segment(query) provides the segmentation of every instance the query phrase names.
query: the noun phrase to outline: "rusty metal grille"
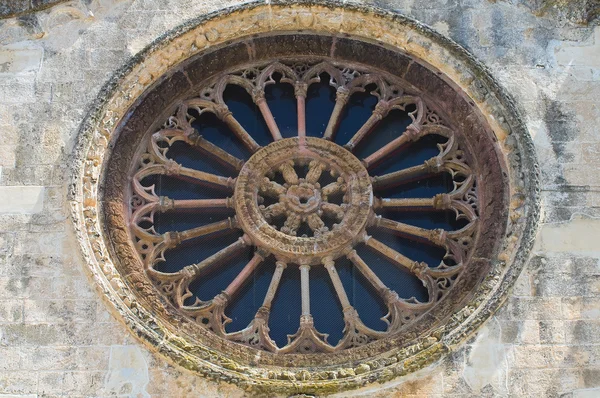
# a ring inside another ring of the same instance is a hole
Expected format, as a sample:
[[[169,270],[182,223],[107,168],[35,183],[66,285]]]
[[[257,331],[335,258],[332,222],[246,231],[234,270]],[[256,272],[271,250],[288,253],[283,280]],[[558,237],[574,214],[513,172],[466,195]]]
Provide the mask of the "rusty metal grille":
[[[148,277],[174,309],[226,340],[276,353],[324,353],[359,347],[394,335],[416,322],[450,292],[470,260],[480,227],[477,173],[473,171],[476,154],[467,153],[459,131],[448,122],[437,106],[399,79],[379,71],[329,60],[295,60],[276,60],[223,73],[208,81],[195,96],[182,101],[159,129],[145,139],[132,164],[128,201],[130,234]],[[318,328],[312,315],[323,304],[311,294],[312,275],[326,274],[344,323],[337,342],[329,341],[327,332]],[[275,337],[270,315],[282,293],[282,281],[288,273],[298,273],[299,307],[288,311],[298,316],[298,329],[284,340]],[[239,330],[230,330],[228,308],[255,280],[258,272],[267,273],[270,278],[253,318]],[[366,323],[357,307],[362,297],[350,296],[340,274],[342,267],[357,275],[386,310],[380,328]],[[394,290],[378,274],[382,264],[402,270],[404,278],[414,278],[425,290],[419,297]],[[307,99],[316,88],[331,93],[328,114],[321,126],[312,122]],[[230,282],[215,296],[203,299],[197,291],[209,274],[227,273]],[[225,241],[227,245],[188,265],[177,261],[177,250],[182,247],[217,247]],[[410,256],[398,239],[440,254],[438,262],[425,262]],[[290,119],[279,117],[273,109],[281,98],[272,95],[272,88],[287,90],[296,110],[283,109]],[[412,187],[437,179],[441,181],[442,191],[424,197],[404,195]],[[240,120],[240,106],[231,103],[246,95],[258,118],[253,125]],[[353,126],[353,101],[371,101],[367,116]],[[446,220],[442,227],[425,228],[409,221],[421,217],[441,217]],[[418,164],[408,165],[402,161],[423,147],[433,154]],[[207,166],[201,169],[185,162],[186,156],[199,157]],[[202,194],[194,198],[176,194],[183,187]],[[243,265],[233,270],[232,264],[242,258]],[[341,125],[352,134],[340,134]]]

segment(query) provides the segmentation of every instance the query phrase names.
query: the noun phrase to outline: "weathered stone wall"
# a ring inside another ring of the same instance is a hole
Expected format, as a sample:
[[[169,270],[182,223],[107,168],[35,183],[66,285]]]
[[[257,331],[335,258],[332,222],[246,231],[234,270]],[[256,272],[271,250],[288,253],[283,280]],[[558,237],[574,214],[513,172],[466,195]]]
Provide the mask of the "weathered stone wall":
[[[0,20],[0,208],[0,397],[15,396],[243,396],[243,392],[231,385],[220,385],[173,367],[144,348],[119,321],[113,318],[89,282],[71,227],[66,204],[66,175],[79,124],[103,83],[128,58],[163,33],[189,18],[237,3],[225,0],[95,0],[68,2],[24,17]],[[471,396],[600,397],[600,67],[600,26],[586,25],[560,2],[545,8],[545,2],[490,2],[483,0],[382,0],[363,2],[405,13],[451,37],[485,63],[500,82],[512,93],[522,109],[534,141],[542,169],[543,222],[532,257],[505,306],[474,338],[441,364],[383,386],[374,385],[361,392],[368,396]]]

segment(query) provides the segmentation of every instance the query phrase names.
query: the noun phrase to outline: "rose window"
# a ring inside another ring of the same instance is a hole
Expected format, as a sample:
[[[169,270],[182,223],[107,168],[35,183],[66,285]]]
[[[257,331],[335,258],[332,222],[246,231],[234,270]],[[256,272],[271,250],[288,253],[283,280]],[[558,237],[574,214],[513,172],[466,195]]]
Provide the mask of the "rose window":
[[[301,59],[251,65],[213,78],[193,96],[184,100],[158,130],[144,140],[145,150],[138,154],[131,177],[130,224],[132,237],[149,279],[176,310],[226,340],[277,353],[326,353],[360,346],[400,333],[450,293],[456,280],[466,271],[479,228],[478,180],[470,165],[472,155],[464,150],[457,133],[431,103],[390,75],[356,65],[345,65],[327,60]],[[314,294],[312,283],[328,286],[331,294]],[[296,293],[282,292],[282,279]],[[296,109],[285,109],[292,98]],[[321,124],[311,123],[312,113]]]

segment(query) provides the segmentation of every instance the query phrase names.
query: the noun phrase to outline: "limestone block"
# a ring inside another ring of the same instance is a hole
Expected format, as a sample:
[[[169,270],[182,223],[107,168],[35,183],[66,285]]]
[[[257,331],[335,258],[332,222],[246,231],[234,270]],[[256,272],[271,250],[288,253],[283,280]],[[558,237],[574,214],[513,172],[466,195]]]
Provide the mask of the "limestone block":
[[[43,55],[43,49],[39,47],[31,47],[20,45],[13,45],[11,46],[0,47],[0,75],[32,72],[36,72],[40,68]]]
[[[600,27],[596,27],[593,36],[588,42],[580,43],[573,43],[563,42],[554,46],[554,55],[555,53],[557,63],[562,66],[584,65],[585,66],[600,67]]]
[[[545,344],[557,344],[565,342],[565,330],[564,322],[560,320],[546,320],[544,321],[540,321],[539,325],[540,335],[540,343]]]
[[[16,76],[6,77],[0,80],[0,102],[10,104],[19,104],[35,102],[36,99],[35,94],[35,88],[34,84],[31,80],[21,76]]]
[[[19,394],[19,398],[24,394],[35,394],[37,390],[37,375],[32,372],[24,372],[17,370],[9,370],[7,371],[0,371],[0,392],[7,394]]]
[[[529,298],[523,297],[515,297],[511,299],[511,314],[514,319],[561,319],[560,308],[560,298],[556,297],[556,298],[551,297],[549,298],[533,297]]]
[[[572,344],[592,344],[598,342],[598,336],[600,336],[600,320],[596,319],[592,320],[581,320],[566,322],[566,342]]]
[[[559,396],[564,393],[583,387],[583,377],[580,369],[514,369],[509,372],[508,382],[510,391],[513,396],[524,397],[531,397],[535,396],[542,397]]]
[[[567,319],[575,320],[580,319],[600,319],[600,297],[564,297],[561,304],[563,316]]]
[[[41,211],[43,207],[44,187],[40,186],[4,186],[0,188],[0,213],[27,213],[25,214],[37,213]]]
[[[582,389],[576,390],[572,392],[572,397],[575,398],[597,398],[600,394],[600,388],[591,388],[589,389]]]
[[[0,300],[0,323],[22,322],[23,316],[22,318],[23,311],[23,302],[20,300]]]
[[[92,300],[24,300],[23,305],[24,321],[33,323],[42,322],[56,323],[75,322],[85,322],[90,323],[95,322],[96,305],[96,301]]]
[[[584,217],[578,217],[567,223],[555,224],[547,224],[542,227],[534,250],[540,252],[585,252],[598,253],[599,249],[598,242],[598,236],[600,236],[600,219],[592,219]],[[595,178],[600,178],[599,173],[595,173]],[[586,171],[585,174],[593,174]]]
[[[17,369],[21,369],[22,367],[21,353],[18,347],[0,347],[0,358],[4,358],[0,363],[0,371],[12,370]],[[0,397],[2,397],[1,393]]]

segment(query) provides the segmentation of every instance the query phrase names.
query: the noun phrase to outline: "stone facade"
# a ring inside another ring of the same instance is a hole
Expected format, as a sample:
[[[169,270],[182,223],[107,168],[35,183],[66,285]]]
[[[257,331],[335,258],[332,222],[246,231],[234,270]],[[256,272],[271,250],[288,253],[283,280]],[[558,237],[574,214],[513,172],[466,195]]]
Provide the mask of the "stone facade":
[[[67,3],[22,17],[0,20],[0,136],[4,141],[0,158],[0,397],[103,396],[243,396],[246,392],[231,384],[218,384],[171,365],[142,346],[110,312],[93,287],[73,232],[67,205],[67,179],[78,128],[105,81],[120,66],[158,36],[191,18],[238,3],[233,1],[145,0],[97,0]],[[600,154],[600,30],[591,19],[597,14],[593,2],[581,2],[570,9],[560,2],[490,2],[482,0],[437,0],[425,2],[395,0],[362,2],[406,14],[452,38],[478,58],[516,99],[535,143],[542,174],[542,224],[530,260],[505,305],[473,338],[442,362],[404,378],[343,395],[392,396],[535,396],[600,397],[600,255],[597,244],[600,238],[600,175],[597,164]]]

